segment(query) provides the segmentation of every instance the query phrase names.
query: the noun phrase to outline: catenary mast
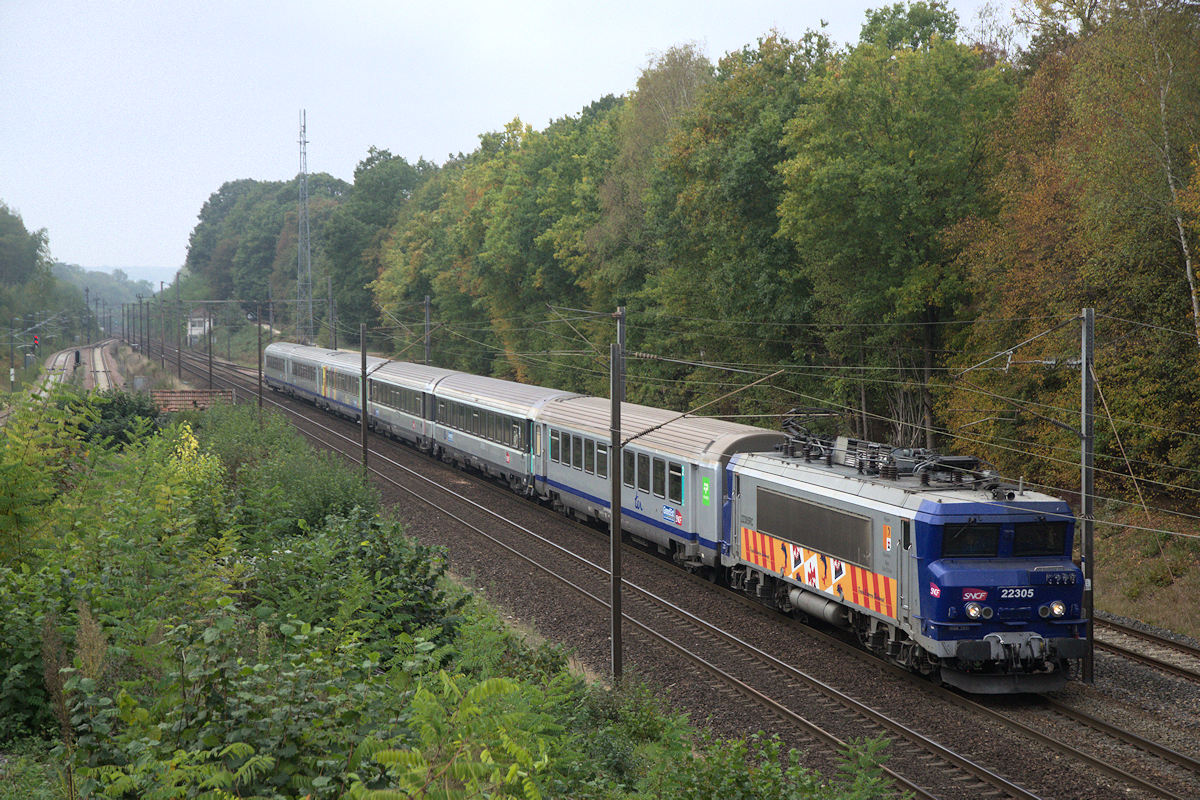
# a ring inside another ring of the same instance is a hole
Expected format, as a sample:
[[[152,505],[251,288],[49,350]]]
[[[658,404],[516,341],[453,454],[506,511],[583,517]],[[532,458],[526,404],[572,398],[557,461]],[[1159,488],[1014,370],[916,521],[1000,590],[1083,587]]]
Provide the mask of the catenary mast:
[[[312,274],[308,204],[306,149],[306,111],[300,110],[300,146],[298,255],[297,264],[297,340],[307,344],[313,344],[313,319]]]

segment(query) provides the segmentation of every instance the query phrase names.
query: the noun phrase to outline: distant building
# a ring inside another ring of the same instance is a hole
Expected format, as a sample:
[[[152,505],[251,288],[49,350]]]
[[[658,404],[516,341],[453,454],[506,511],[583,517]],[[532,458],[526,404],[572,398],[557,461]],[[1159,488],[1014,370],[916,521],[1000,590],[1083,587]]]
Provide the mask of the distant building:
[[[196,309],[189,313],[187,324],[188,347],[190,348],[204,341],[213,324],[211,313],[205,309]]]

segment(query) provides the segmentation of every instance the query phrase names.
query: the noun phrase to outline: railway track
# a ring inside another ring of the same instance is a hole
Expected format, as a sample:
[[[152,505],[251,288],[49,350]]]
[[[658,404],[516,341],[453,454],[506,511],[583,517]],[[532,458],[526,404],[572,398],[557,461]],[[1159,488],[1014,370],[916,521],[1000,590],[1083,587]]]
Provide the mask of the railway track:
[[[1200,684],[1200,648],[1106,618],[1096,618],[1094,625],[1096,636],[1096,647],[1130,660],[1136,661],[1172,675]]]
[[[97,391],[108,391],[117,387],[114,379],[115,373],[110,369],[107,349],[114,340],[107,340],[92,346],[90,355],[91,367],[91,385]]]
[[[980,796],[1037,797],[1031,791],[935,741],[933,737],[911,729],[801,669],[637,585],[630,585],[625,618],[638,637],[672,650],[721,687],[719,691],[748,699],[764,714],[793,729],[796,737],[837,749],[848,734],[892,739],[892,764],[921,765],[917,773],[894,772],[898,784],[922,797]],[[1137,796],[1173,798],[1195,797],[1200,791],[1200,763],[1055,701],[1040,702],[1016,715],[997,710],[908,675],[847,647],[869,669],[890,671],[924,697],[1001,726],[1013,734],[1118,783]],[[435,481],[379,452],[386,441],[378,437],[371,456],[375,476],[486,538],[599,610],[606,609],[607,570],[599,564],[564,550],[560,545],[447,488],[448,481]],[[1045,724],[1036,714],[1054,714],[1170,766],[1144,777],[1113,765],[1113,758],[1092,755],[1039,731]],[[361,443],[354,435],[334,430],[327,416],[303,413],[266,397],[265,402],[301,419],[321,432],[305,432],[355,461],[361,457]],[[544,551],[541,557],[495,533],[495,526],[514,532]],[[245,397],[254,395],[253,371],[238,370],[236,376]],[[488,519],[485,524],[468,521],[452,510],[467,504]],[[571,570],[545,564],[547,552],[560,562],[576,562]],[[815,724],[811,719],[843,719],[844,726]],[[186,367],[207,378],[207,362]],[[516,497],[487,483],[489,491],[510,499]],[[220,381],[234,380],[221,366]],[[949,776],[949,782],[931,780],[931,775]],[[757,614],[772,613],[753,603]],[[697,578],[692,583],[716,590]],[[626,548],[636,558],[646,554]],[[722,597],[742,599],[723,591]],[[1025,723],[1014,717],[1034,717]],[[425,458],[429,469],[437,463]],[[439,502],[430,496],[445,495]]]
[[[46,397],[57,385],[69,382],[73,376],[75,367],[74,361],[76,349],[56,351],[46,363],[46,375],[40,386],[35,390],[34,394],[39,397]]]

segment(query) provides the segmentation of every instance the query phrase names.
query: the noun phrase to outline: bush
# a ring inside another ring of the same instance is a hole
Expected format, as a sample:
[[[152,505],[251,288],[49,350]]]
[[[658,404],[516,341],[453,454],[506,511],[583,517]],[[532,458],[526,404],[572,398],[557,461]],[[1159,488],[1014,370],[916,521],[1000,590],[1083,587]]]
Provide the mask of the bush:
[[[83,395],[60,395],[57,400],[60,406],[69,410],[81,419],[79,429],[83,438],[90,443],[101,443],[118,448],[145,438],[157,429],[158,410],[150,396],[143,393],[132,393],[119,390],[111,390]]]
[[[259,547],[302,532],[300,520],[317,527],[329,514],[344,515],[357,507],[372,513],[378,510],[378,496],[357,471],[348,468],[340,458],[330,453],[315,453],[282,416],[272,413],[264,414],[261,427],[256,408],[221,405],[195,417],[196,433],[205,449],[220,458],[226,467],[228,487],[235,497],[239,522],[247,528],[246,538]]]
[[[344,644],[357,643],[380,654],[384,667],[391,667],[398,643],[419,636],[437,646],[449,643],[461,619],[465,597],[451,598],[442,586],[446,563],[442,551],[420,545],[405,537],[397,523],[382,520],[359,508],[344,516],[329,516],[322,527],[282,540],[273,549],[256,555],[256,576],[246,597],[258,619],[282,619],[293,616],[322,620]]]
[[[791,750],[784,760],[781,741],[774,737],[765,740],[760,733],[745,740],[719,740],[705,735],[698,750],[683,753],[681,759],[661,760],[656,762],[642,788],[645,797],[675,800],[706,800],[717,797],[727,800],[872,800],[893,794],[891,785],[883,776],[880,767],[883,742],[871,741],[853,743],[841,762],[842,773],[836,781],[826,781],[816,772],[800,766],[798,752]]]
[[[368,757],[379,749],[407,745],[407,693],[397,690],[372,658],[357,659],[324,643],[328,630],[295,620],[272,627],[256,625],[228,598],[221,598],[202,621],[174,626],[165,641],[172,655],[153,694],[138,698],[121,689],[113,703],[86,669],[73,672],[66,686],[73,699],[76,742],[73,758],[76,788],[82,796],[178,797],[208,789],[246,796],[329,798],[343,796],[354,782],[371,787],[384,781],[384,770]]]

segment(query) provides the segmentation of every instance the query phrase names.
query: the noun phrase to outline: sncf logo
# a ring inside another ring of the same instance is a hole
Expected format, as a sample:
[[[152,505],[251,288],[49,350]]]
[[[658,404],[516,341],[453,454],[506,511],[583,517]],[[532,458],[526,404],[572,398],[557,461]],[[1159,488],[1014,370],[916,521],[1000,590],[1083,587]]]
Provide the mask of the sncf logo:
[[[988,590],[972,589],[963,589],[962,594],[963,601],[986,601],[988,596]]]

